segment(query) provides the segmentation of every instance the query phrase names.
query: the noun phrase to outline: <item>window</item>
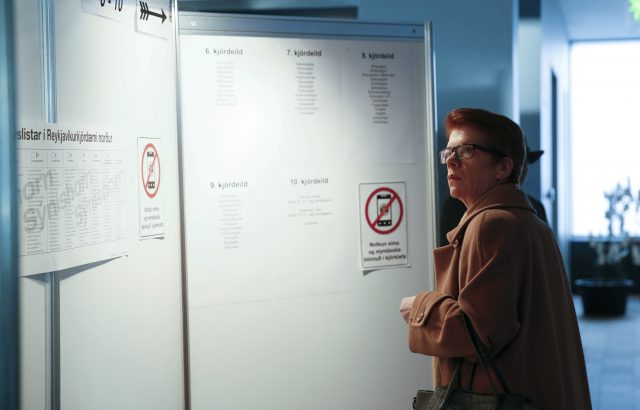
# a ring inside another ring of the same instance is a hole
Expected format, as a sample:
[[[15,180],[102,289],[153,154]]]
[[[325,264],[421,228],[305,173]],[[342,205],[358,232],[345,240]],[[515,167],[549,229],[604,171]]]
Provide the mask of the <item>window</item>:
[[[632,196],[638,200],[640,186],[640,41],[620,41],[616,42],[584,42],[574,43],[571,48],[571,161],[572,176],[571,193],[573,207],[572,216],[572,236],[587,236],[608,233],[608,227],[605,215],[608,205],[603,193],[611,191],[619,184],[625,187],[630,183]],[[633,235],[640,235],[640,212],[636,210],[636,204],[631,204],[633,209],[626,213],[625,229]]]

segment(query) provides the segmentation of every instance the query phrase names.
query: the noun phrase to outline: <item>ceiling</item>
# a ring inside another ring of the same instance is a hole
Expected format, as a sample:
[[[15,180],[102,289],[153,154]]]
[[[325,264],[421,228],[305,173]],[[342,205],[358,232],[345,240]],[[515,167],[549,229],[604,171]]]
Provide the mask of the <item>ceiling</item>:
[[[635,22],[629,10],[629,0],[556,0],[559,4],[566,24],[568,37],[571,41],[592,40],[611,40],[640,39],[640,22]],[[253,12],[280,10],[280,14],[286,14],[287,9],[294,15],[305,15],[335,17],[357,17],[357,5],[364,0],[179,0],[181,10],[192,11]],[[539,18],[541,5],[545,0],[519,0],[520,13],[521,17]]]
[[[558,0],[566,24],[568,37],[571,41],[592,40],[611,40],[640,39],[640,22],[635,22],[629,8],[629,0]]]

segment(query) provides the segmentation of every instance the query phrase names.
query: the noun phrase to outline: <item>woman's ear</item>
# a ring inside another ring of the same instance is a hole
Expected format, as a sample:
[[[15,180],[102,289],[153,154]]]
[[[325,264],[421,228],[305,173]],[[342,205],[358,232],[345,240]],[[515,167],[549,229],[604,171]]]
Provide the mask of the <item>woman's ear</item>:
[[[514,164],[513,159],[509,157],[505,157],[499,162],[496,175],[496,179],[503,180],[509,178],[513,170]]]

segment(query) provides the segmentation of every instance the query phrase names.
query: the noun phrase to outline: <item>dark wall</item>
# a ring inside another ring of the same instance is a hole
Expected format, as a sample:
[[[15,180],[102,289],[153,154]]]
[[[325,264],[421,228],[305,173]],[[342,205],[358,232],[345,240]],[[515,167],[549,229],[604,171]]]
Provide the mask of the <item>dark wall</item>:
[[[523,19],[524,18],[540,19],[541,4],[541,0],[519,0],[519,18]]]
[[[531,150],[538,150],[540,146],[540,113],[520,113],[520,125],[526,137],[528,143]],[[540,161],[538,161],[533,164],[529,165],[527,177],[523,186],[523,190],[537,199],[541,199],[540,178]]]

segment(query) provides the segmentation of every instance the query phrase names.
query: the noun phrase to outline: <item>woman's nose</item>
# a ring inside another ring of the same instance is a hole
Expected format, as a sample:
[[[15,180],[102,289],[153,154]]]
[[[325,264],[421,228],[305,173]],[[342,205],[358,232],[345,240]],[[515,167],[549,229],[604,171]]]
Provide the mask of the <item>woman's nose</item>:
[[[447,168],[456,168],[459,164],[457,157],[455,152],[454,152],[447,158],[446,162]]]

